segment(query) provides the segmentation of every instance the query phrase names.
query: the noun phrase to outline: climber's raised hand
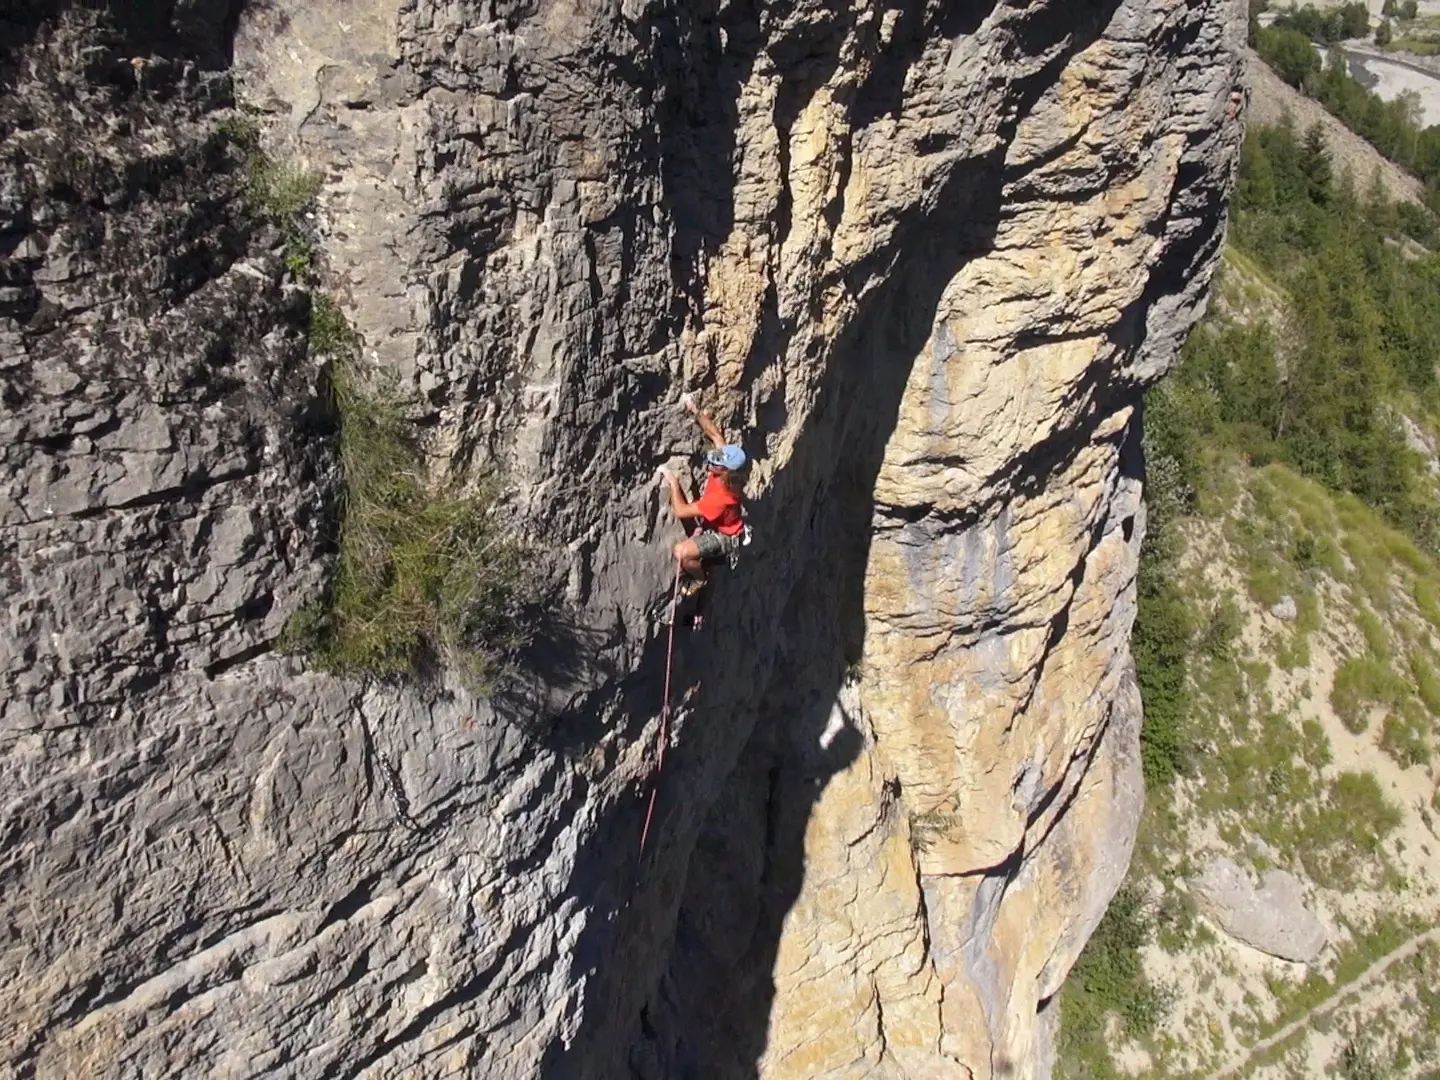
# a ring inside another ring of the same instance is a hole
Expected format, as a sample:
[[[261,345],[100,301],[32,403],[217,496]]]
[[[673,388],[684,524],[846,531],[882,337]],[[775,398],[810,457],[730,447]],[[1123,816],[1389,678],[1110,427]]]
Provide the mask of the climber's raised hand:
[[[680,405],[693,415],[701,429],[716,447],[723,447],[726,443],[725,437],[719,428],[707,414],[701,411],[692,392],[684,392],[680,398]]]

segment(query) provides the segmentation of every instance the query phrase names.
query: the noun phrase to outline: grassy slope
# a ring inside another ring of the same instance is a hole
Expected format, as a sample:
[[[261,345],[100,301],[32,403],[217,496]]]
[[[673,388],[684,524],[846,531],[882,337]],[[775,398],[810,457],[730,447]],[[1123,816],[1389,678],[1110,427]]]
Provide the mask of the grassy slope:
[[[1375,332],[1375,312],[1359,302],[1321,330],[1342,344],[1336,378],[1380,386],[1367,418],[1338,410],[1353,461],[1380,454],[1379,473],[1346,466],[1325,476],[1314,444],[1287,443],[1280,425],[1248,422],[1250,406],[1301,380],[1315,359],[1314,316],[1295,300],[1305,262],[1343,259],[1348,243],[1392,237],[1384,213],[1270,203],[1242,218],[1236,235],[1263,241],[1262,248],[1229,247],[1211,313],[1185,363],[1207,368],[1179,372],[1151,394],[1147,428],[1153,532],[1144,557],[1136,648],[1147,707],[1146,769],[1152,795],[1130,880],[1067,983],[1062,999],[1061,1077],[1206,1076],[1241,1059],[1240,1076],[1420,1077],[1440,1068],[1440,950],[1429,945],[1385,970],[1364,992],[1330,1009],[1331,999],[1375,961],[1438,923],[1440,868],[1435,743],[1440,704],[1440,575],[1429,508],[1435,482],[1394,435],[1402,411],[1422,436],[1434,430],[1434,395],[1429,372],[1402,374],[1395,333]],[[1258,872],[1277,865],[1299,875],[1332,943],[1312,969],[1275,960],[1228,939],[1199,915],[1185,880],[1216,853]],[[1244,1052],[1299,1017],[1306,1020],[1291,1037],[1247,1061]],[[1347,242],[1293,236],[1344,215]],[[1367,296],[1389,319],[1398,291]],[[1407,491],[1386,489],[1385,470],[1405,473]],[[1296,602],[1293,620],[1271,611],[1286,596]],[[1385,256],[1380,276],[1410,273]],[[1339,294],[1344,308],[1357,288],[1353,275]],[[1415,273],[1431,272],[1432,257],[1422,254]],[[1423,313],[1415,324],[1428,331],[1435,318]],[[1347,280],[1327,262],[1328,282]],[[1386,509],[1389,522],[1353,492]]]
[[[1226,454],[1211,462],[1199,513],[1183,524],[1191,539],[1180,561],[1180,585],[1196,616],[1197,646],[1191,657],[1191,710],[1202,732],[1189,771],[1151,811],[1132,878],[1151,900],[1154,936],[1142,953],[1151,982],[1169,988],[1175,1003],[1144,1045],[1151,1075],[1205,1075],[1349,982],[1371,962],[1436,921],[1440,850],[1434,831],[1432,735],[1440,710],[1431,674],[1419,682],[1412,672],[1434,672],[1440,643],[1433,604],[1440,566],[1351,497],[1337,497],[1281,465],[1254,468]],[[1308,883],[1312,906],[1332,932],[1332,946],[1313,970],[1270,958],[1228,940],[1198,918],[1184,879],[1210,854],[1225,854],[1258,873],[1278,864]],[[1431,1036],[1411,1039],[1411,1060],[1440,1065],[1433,1002],[1418,1011],[1386,1007],[1382,1016],[1396,1035],[1430,1025]],[[1388,1066],[1400,1049],[1398,1038],[1380,1039],[1374,1017],[1365,1027]],[[1269,609],[1285,595],[1296,600],[1296,619],[1279,619]],[[1260,1075],[1312,1076],[1306,1067],[1269,1066]]]
[[[1351,496],[1336,496],[1280,464],[1257,468],[1224,451],[1208,460],[1196,512],[1175,524],[1187,538],[1176,577],[1196,634],[1189,667],[1189,711],[1199,732],[1184,774],[1151,801],[1130,880],[1099,941],[1066,989],[1063,1076],[1205,1076],[1320,1002],[1409,937],[1437,924],[1440,841],[1436,835],[1434,731],[1440,714],[1435,672],[1440,669],[1440,565]],[[1371,993],[1286,1044],[1251,1072],[1264,1077],[1338,1076],[1347,1048],[1384,1064],[1374,1076],[1418,1076],[1440,1064],[1440,998],[1426,989],[1418,963],[1439,974],[1434,950],[1386,975],[1392,993]],[[1216,853],[1258,872],[1280,865],[1306,881],[1312,906],[1333,934],[1331,947],[1313,969],[1267,957],[1222,935],[1199,916],[1185,879]],[[1269,610],[1286,595],[1296,600],[1297,618],[1281,619]],[[1139,971],[1123,946],[1139,944]]]

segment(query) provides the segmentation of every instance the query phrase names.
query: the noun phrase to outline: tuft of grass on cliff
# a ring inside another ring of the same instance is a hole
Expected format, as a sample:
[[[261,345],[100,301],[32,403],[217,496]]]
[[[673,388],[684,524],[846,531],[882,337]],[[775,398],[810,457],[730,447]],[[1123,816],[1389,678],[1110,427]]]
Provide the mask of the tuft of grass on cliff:
[[[362,365],[354,334],[331,299],[319,293],[312,298],[310,341],[312,351],[331,360],[334,403],[339,417],[344,490],[337,570],[326,596],[300,612],[287,630],[286,644],[308,653],[320,668],[341,674],[398,677],[426,674],[442,664],[478,693],[492,688],[506,654],[524,642],[519,612],[528,591],[522,549],[506,535],[496,512],[494,478],[467,489],[435,487],[428,479],[414,427],[406,417],[406,401],[383,372]]]
[[[492,476],[468,487],[436,486],[429,477],[415,428],[406,415],[409,404],[390,374],[362,361],[357,337],[330,296],[313,292],[308,335],[311,354],[329,363],[332,400],[339,422],[343,488],[337,566],[324,595],[299,611],[290,621],[279,645],[308,655],[321,668],[338,674],[392,678],[427,675],[444,666],[477,693],[492,689],[505,657],[525,640],[519,612],[530,592],[521,548],[506,535],[496,514],[497,483]],[[305,286],[316,285],[318,251],[313,218],[321,180],[317,173],[275,158],[262,148],[260,127],[242,112],[221,122],[217,136],[242,154],[247,172],[246,199],[253,214],[278,228],[288,271]]]
[[[246,199],[253,213],[273,224],[281,234],[287,267],[298,280],[309,282],[314,275],[317,251],[313,216],[316,200],[321,188],[321,178],[317,172],[274,158],[261,147],[260,127],[251,117],[241,114],[223,120],[218,127],[219,136],[240,151],[244,158],[247,170]]]

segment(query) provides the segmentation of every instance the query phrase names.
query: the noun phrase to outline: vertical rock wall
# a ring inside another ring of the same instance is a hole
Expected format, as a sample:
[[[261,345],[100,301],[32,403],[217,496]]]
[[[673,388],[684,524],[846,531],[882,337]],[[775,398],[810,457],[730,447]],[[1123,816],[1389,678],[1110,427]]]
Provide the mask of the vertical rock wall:
[[[377,0],[236,5],[148,0],[103,16],[57,5],[5,24],[0,362],[6,400],[10,607],[4,628],[0,982],[12,990],[0,1067],[24,1076],[1029,1076],[1044,1063],[1048,1003],[1124,870],[1139,796],[1134,760],[1139,707],[1125,651],[1143,516],[1132,410],[1197,316],[1219,242],[1239,124],[1226,119],[1244,13],[1233,0],[790,5]],[[215,133],[233,94],[264,111],[273,154],[322,170],[323,275],[377,359],[417,391],[438,475],[501,463],[514,489],[506,508],[552,595],[507,693],[482,702],[451,686],[363,686],[312,673],[272,651],[279,629],[322,580],[337,515],[332,416],[302,341],[306,302],[242,204],[243,166]],[[669,542],[650,470],[698,446],[674,399],[690,386],[755,457],[748,559],[715,582],[707,625],[675,644],[675,713],[651,843],[636,859],[658,724]]]
[[[926,325],[876,474],[863,588],[864,646],[821,742],[843,724],[857,729],[858,758],[816,794],[784,742],[754,749],[770,760],[769,805],[798,801],[810,808],[796,831],[804,868],[781,924],[761,1074],[775,1077],[842,1076],[1030,1076],[1037,1059],[1037,1010],[1054,995],[1125,871],[1143,797],[1138,760],[1139,702],[1128,655],[1136,557],[1144,526],[1133,418],[1136,389],[1175,353],[1187,327],[1217,238],[1206,192],[1234,151],[1236,126],[1194,121],[1229,95],[1225,22],[1204,23],[1193,6],[1120,6],[1099,37],[1068,54],[1006,141],[994,231],[983,250],[925,286]],[[724,893],[722,881],[709,881],[687,901],[704,909]]]

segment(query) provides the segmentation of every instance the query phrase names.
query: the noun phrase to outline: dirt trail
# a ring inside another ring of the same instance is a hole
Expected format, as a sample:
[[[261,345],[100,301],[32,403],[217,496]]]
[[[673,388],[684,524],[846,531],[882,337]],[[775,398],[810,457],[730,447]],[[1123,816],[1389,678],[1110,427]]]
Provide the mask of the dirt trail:
[[[1222,1068],[1209,1075],[1205,1080],[1220,1080],[1234,1075],[1246,1066],[1253,1058],[1290,1037],[1307,1025],[1314,1017],[1329,1013],[1384,974],[1394,963],[1407,959],[1429,942],[1440,943],[1440,926],[1416,935],[1373,963],[1357,978],[1337,989],[1331,996],[1273,1034],[1245,1050]]]

